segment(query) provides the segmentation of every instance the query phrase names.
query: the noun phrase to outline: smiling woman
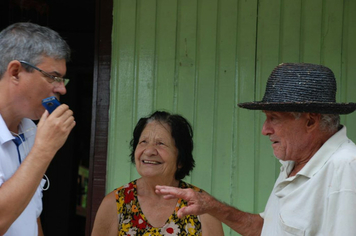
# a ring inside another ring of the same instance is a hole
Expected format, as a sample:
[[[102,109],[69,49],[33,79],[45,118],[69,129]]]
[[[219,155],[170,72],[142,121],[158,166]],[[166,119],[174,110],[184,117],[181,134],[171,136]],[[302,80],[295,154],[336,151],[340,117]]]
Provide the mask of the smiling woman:
[[[131,159],[141,177],[113,191],[106,196],[100,206],[95,219],[92,235],[144,235],[148,233],[156,235],[201,235],[205,236],[212,235],[216,236],[223,235],[221,222],[208,215],[188,215],[179,220],[176,212],[188,204],[184,199],[173,199],[167,200],[155,193],[155,185],[165,185],[183,188],[190,188],[196,191],[204,191],[181,180],[193,170],[195,163],[192,155],[193,147],[193,134],[191,126],[184,117],[160,111],[156,111],[152,115],[140,119],[134,130],[131,142]]]
[[[168,183],[166,184],[179,186],[178,185],[177,181],[172,173],[176,173],[177,169],[178,151],[175,145],[175,141],[171,135],[171,130],[168,124],[162,123],[158,121],[152,121],[147,124],[145,128],[141,134],[138,144],[135,149],[135,162],[138,173],[142,176],[152,177],[156,176],[158,178],[157,181],[161,182],[161,181],[165,175],[164,181]]]
[[[137,146],[142,146],[138,142],[147,141],[143,139],[148,137],[150,130],[154,135],[155,133],[158,144],[176,148],[178,152],[176,162],[179,167],[175,172],[175,179],[182,179],[192,171],[195,165],[195,162],[192,155],[193,147],[193,132],[190,124],[185,118],[179,115],[172,115],[166,112],[157,111],[148,117],[142,118],[138,121],[133,133],[133,137],[130,143],[131,147],[131,160],[135,165],[135,158]],[[157,126],[151,124],[153,123],[157,125]],[[140,147],[137,149],[140,150]]]

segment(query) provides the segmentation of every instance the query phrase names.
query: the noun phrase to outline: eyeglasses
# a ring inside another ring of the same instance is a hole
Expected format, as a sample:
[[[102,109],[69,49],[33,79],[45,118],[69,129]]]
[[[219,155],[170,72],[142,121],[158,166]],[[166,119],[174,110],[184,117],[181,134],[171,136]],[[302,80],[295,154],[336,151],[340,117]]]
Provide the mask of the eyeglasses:
[[[64,83],[64,87],[65,86],[69,83],[69,79],[65,78],[61,78],[61,77],[54,76],[48,73],[33,65],[25,61],[18,61],[21,63],[33,68],[34,69],[38,70],[40,72],[45,76],[51,79],[53,81],[49,83],[51,83],[55,86],[57,86],[62,83]]]

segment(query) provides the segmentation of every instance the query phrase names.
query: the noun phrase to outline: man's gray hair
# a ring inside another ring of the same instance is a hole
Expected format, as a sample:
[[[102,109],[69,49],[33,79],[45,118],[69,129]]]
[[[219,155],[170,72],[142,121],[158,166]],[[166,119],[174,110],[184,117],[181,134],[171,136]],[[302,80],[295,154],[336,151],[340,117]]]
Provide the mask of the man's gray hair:
[[[1,79],[6,70],[9,63],[13,60],[23,60],[35,65],[39,64],[44,57],[49,57],[58,60],[64,59],[69,62],[71,50],[65,40],[62,39],[58,33],[46,27],[31,23],[16,23],[9,26],[0,32],[0,79]],[[32,69],[27,68],[30,72]]]
[[[321,114],[321,116],[320,129],[325,132],[330,132],[332,133],[337,131],[340,125],[340,118],[339,114]],[[299,119],[302,113],[296,112],[291,112],[291,114],[296,118],[294,119]]]

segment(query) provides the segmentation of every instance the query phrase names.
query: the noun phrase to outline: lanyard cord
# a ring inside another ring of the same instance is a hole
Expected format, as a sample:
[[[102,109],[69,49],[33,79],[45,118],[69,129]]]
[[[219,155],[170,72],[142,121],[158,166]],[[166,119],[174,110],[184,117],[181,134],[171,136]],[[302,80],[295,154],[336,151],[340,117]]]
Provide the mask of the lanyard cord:
[[[15,138],[11,140],[15,143],[16,146],[18,155],[19,163],[20,165],[22,162],[19,147],[22,143],[25,149],[26,149],[24,145],[25,139],[24,133],[18,134],[13,133],[14,136],[15,134]],[[44,189],[42,186],[42,190],[45,191],[49,189],[50,183],[49,178],[44,173],[44,177],[47,183],[47,185]],[[28,154],[28,151],[27,152]]]
[[[22,162],[21,157],[19,149],[19,146],[24,143],[25,139],[23,132],[22,134],[17,135],[12,141],[15,143],[17,150],[19,162],[20,165]]]

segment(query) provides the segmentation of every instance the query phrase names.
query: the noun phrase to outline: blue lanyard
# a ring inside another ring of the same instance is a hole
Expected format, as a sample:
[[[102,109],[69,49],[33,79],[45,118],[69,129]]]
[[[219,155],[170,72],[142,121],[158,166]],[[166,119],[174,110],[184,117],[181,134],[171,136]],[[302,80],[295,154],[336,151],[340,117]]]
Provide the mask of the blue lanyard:
[[[21,157],[19,149],[19,146],[25,141],[25,137],[23,133],[21,134],[20,134],[13,139],[12,141],[16,144],[18,155],[19,162],[21,165],[22,160],[21,162]]]

